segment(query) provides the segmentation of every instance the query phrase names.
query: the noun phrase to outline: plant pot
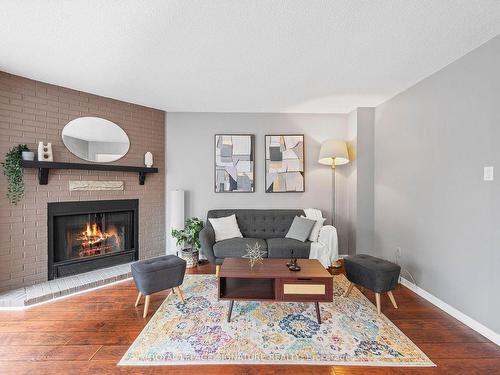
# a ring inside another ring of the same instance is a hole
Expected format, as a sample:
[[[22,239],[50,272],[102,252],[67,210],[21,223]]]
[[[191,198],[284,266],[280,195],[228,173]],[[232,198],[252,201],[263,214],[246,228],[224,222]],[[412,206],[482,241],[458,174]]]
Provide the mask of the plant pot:
[[[197,267],[199,260],[199,251],[195,249],[183,249],[181,252],[180,257],[186,261],[186,268],[193,268]]]
[[[34,160],[34,157],[35,155],[33,151],[22,151],[22,158],[23,160],[32,161]]]

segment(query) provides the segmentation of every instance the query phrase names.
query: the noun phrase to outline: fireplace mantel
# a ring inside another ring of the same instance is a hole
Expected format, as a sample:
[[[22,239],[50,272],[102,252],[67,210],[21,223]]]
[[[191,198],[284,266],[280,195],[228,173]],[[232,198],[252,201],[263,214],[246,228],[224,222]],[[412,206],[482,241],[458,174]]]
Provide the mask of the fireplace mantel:
[[[24,168],[33,168],[38,169],[38,179],[40,185],[47,185],[49,172],[52,169],[62,169],[85,170],[108,171],[132,172],[139,174],[139,184],[144,185],[147,173],[158,173],[158,168],[128,166],[104,164],[77,163],[59,162],[37,161],[31,161],[23,160],[20,165]]]

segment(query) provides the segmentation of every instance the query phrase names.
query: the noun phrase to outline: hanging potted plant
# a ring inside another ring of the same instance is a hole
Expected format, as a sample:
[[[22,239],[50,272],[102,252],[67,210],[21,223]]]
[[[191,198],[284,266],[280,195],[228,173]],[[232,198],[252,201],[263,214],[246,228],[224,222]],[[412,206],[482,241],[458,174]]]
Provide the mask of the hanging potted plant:
[[[203,221],[195,217],[186,219],[184,229],[172,229],[171,234],[176,240],[177,246],[182,246],[181,254],[181,258],[187,261],[186,268],[192,268],[198,266],[200,244],[199,235],[204,225]]]
[[[4,170],[4,174],[8,180],[8,189],[6,194],[10,202],[15,205],[23,198],[25,189],[23,177],[23,171],[21,166],[21,162],[23,159],[22,154],[29,151],[29,150],[26,144],[21,144],[10,149],[5,158],[5,161],[1,163]]]

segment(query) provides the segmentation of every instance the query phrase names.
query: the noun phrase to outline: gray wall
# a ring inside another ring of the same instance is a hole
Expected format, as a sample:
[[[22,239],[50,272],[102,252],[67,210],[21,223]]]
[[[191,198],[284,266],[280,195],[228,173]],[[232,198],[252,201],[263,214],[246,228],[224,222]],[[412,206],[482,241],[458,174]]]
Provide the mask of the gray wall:
[[[358,108],[348,115],[347,141],[350,159],[350,163],[337,169],[338,180],[342,181],[341,188],[345,189],[342,194],[346,199],[337,214],[342,216],[341,224],[345,225],[347,254],[365,253],[373,251],[374,241],[374,166],[374,150],[373,146],[374,128],[374,108]]]
[[[500,36],[492,40],[380,106],[376,108],[375,129],[375,239],[376,253],[393,260],[396,247],[402,247],[402,265],[411,272],[418,285],[440,299],[495,331],[500,332],[500,300],[499,296],[500,279],[500,148],[497,143],[500,139]],[[495,182],[483,182],[483,166],[496,166],[497,174]]]
[[[357,181],[357,192],[356,215],[355,228],[356,234],[355,253],[366,253],[373,249],[374,243],[374,124],[375,112],[373,108],[357,108],[357,146],[356,155]]]
[[[347,142],[350,160],[350,163],[343,169],[339,169],[340,174],[344,174],[347,182],[348,190],[347,196],[348,198],[348,209],[346,222],[348,222],[348,249],[347,254],[354,255],[356,252],[356,232],[357,210],[357,117],[358,119],[357,110],[355,110],[349,114],[348,121]]]
[[[322,141],[333,137],[342,139],[346,137],[347,115],[271,114],[216,113],[169,113],[166,122],[166,162],[167,191],[178,189],[186,190],[186,217],[195,216],[205,219],[208,210],[214,208],[302,208],[313,207],[322,209],[323,215],[331,219],[332,195],[331,168],[317,163],[320,145]],[[255,134],[255,166],[256,176],[255,181],[256,193],[214,193],[213,169],[214,137],[215,133],[248,133]],[[265,163],[264,134],[305,133],[305,193],[265,193],[264,183]],[[342,240],[346,237],[345,233],[339,233],[341,254],[344,248]],[[345,201],[344,197],[337,195],[337,203]],[[341,180],[339,189],[343,190]]]

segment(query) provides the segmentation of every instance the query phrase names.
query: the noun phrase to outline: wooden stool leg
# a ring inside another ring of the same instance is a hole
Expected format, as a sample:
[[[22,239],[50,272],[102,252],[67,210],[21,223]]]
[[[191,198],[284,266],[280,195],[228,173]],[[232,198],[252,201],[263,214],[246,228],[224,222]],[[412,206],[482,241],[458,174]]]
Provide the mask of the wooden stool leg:
[[[380,315],[381,313],[381,306],[380,293],[375,293],[377,309],[378,314]]]
[[[146,295],[145,298],[145,303],[143,315],[143,318],[146,318],[148,311],[150,300],[150,295]]]
[[[348,296],[351,292],[354,286],[354,283],[351,282],[349,286],[343,296],[344,297],[348,297]]]
[[[398,309],[398,307],[394,297],[392,291],[388,291],[387,293],[395,309]]]
[[[221,266],[220,265],[216,265],[216,277],[219,277],[220,269]]]
[[[142,293],[140,292],[139,292],[135,303],[135,307],[137,307],[139,305],[141,297],[142,297]]]
[[[178,292],[181,299],[184,304],[185,302],[184,297],[182,291],[180,287],[177,287]]]

